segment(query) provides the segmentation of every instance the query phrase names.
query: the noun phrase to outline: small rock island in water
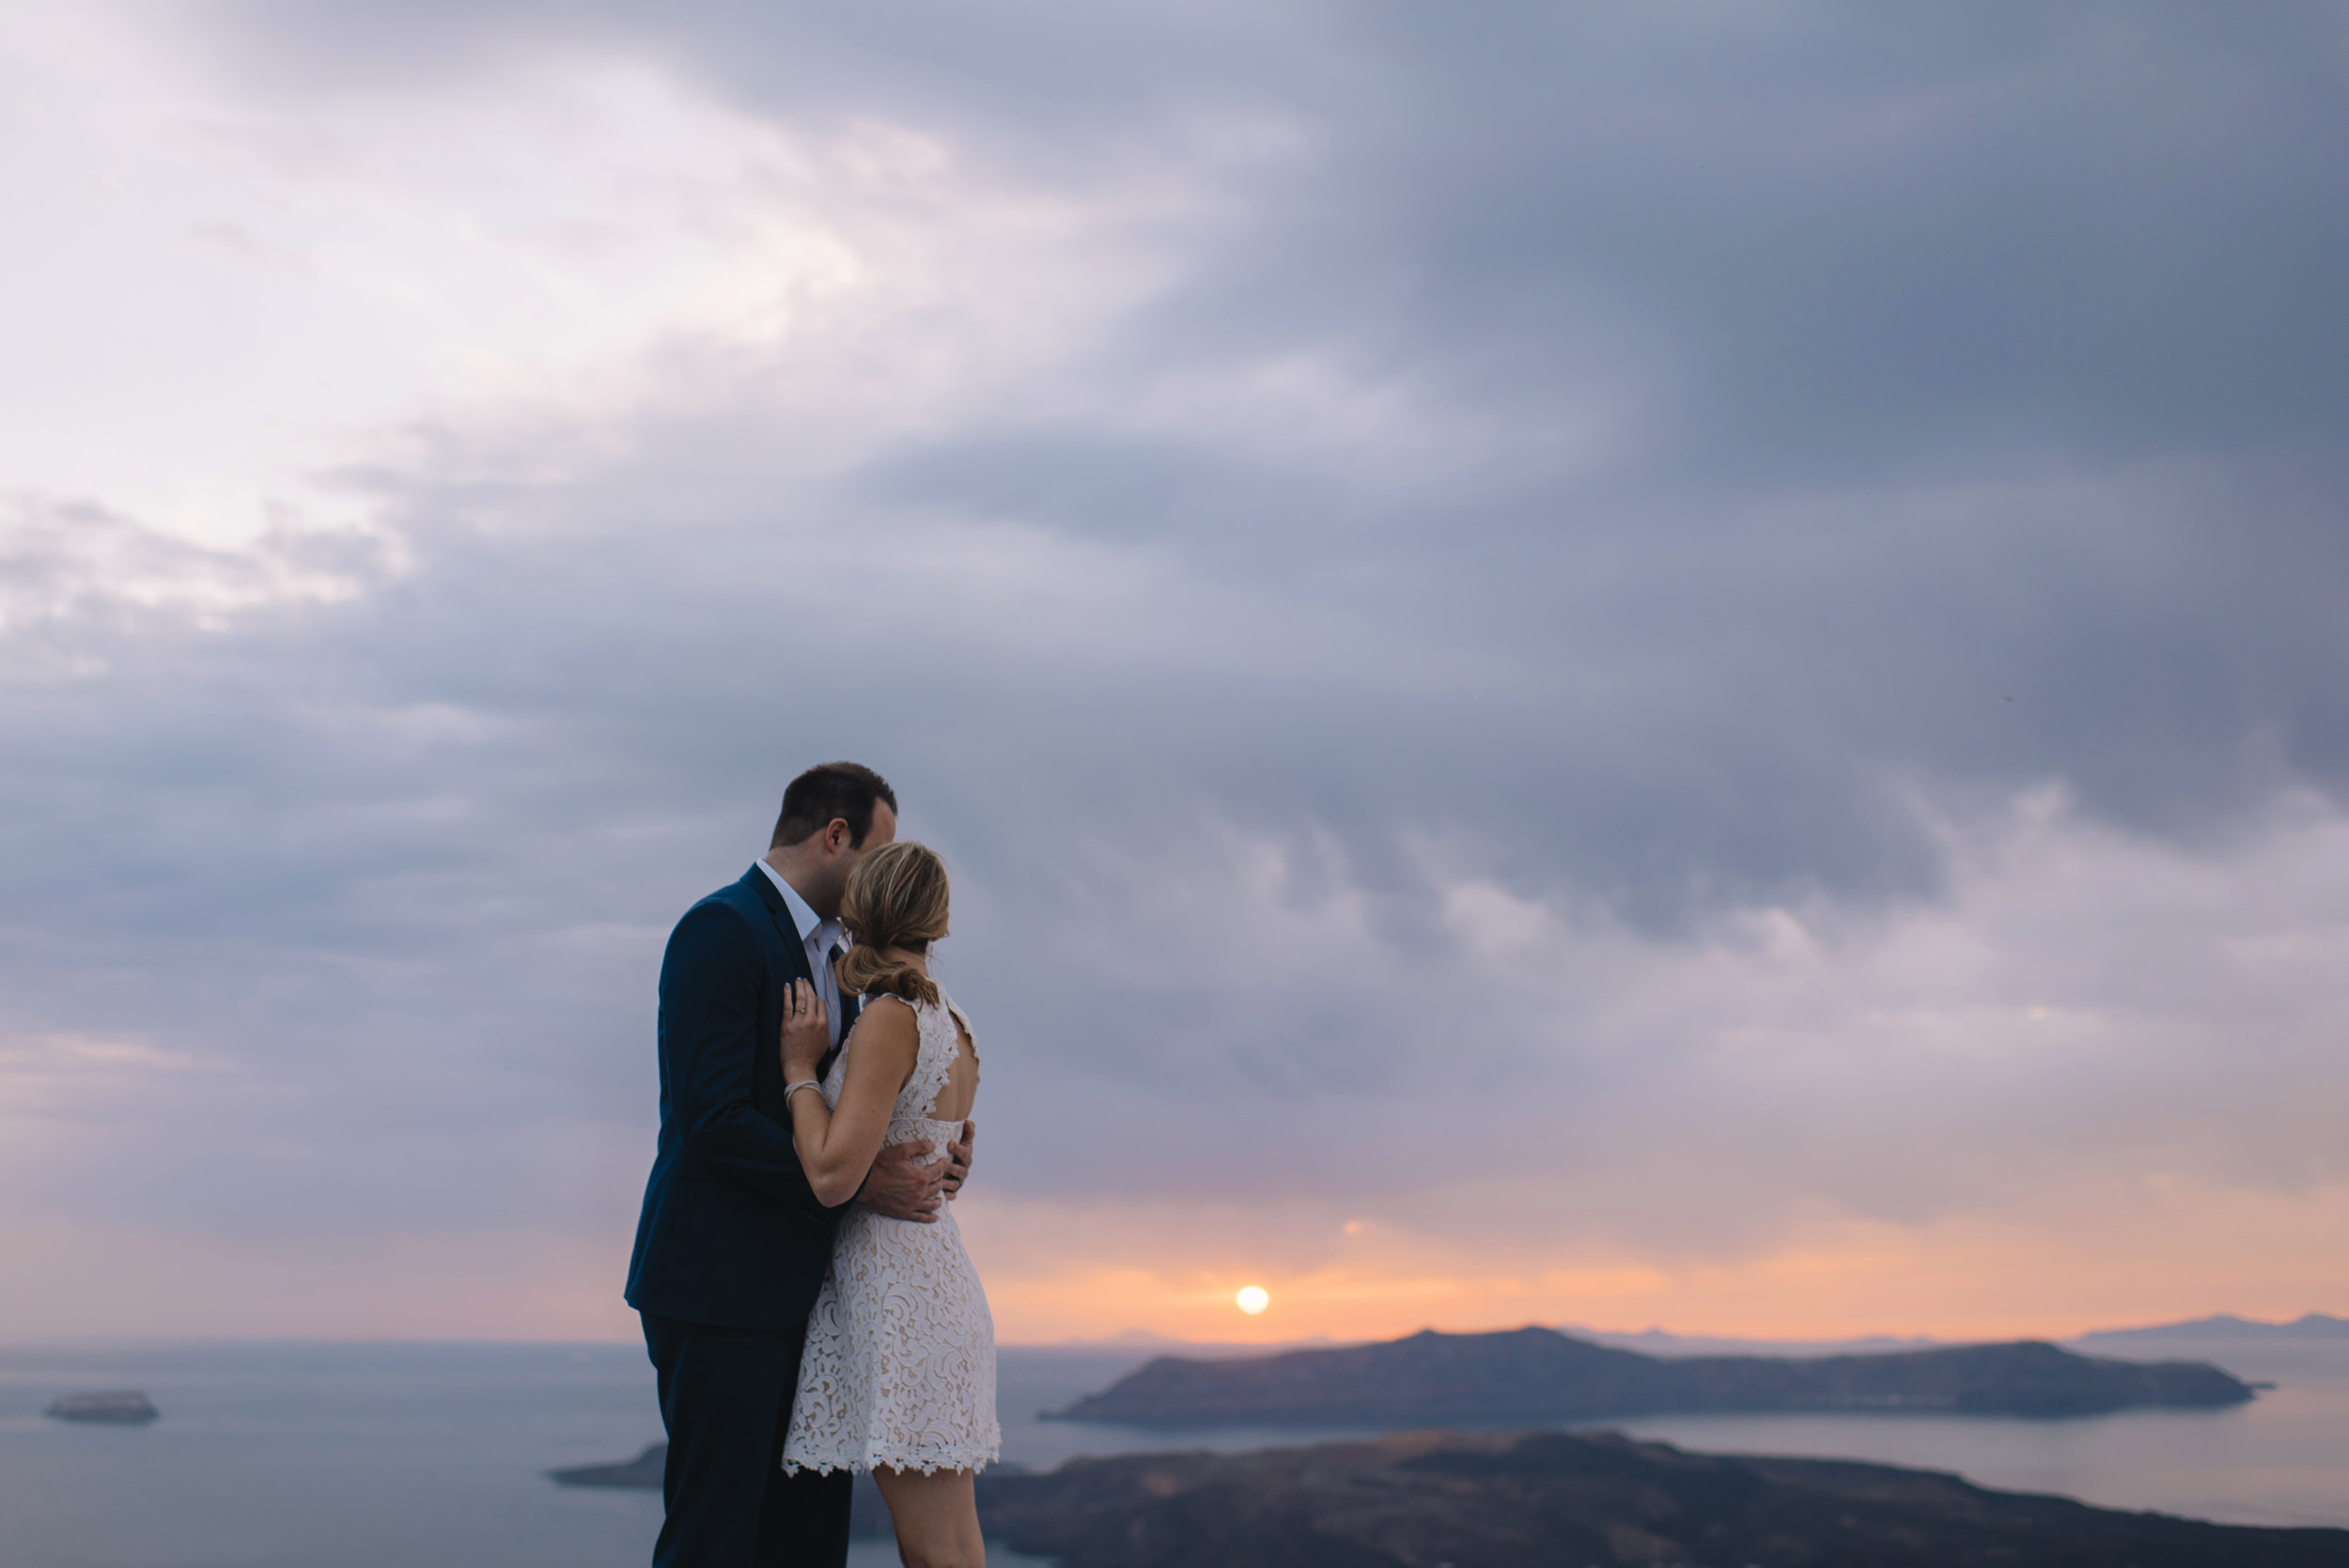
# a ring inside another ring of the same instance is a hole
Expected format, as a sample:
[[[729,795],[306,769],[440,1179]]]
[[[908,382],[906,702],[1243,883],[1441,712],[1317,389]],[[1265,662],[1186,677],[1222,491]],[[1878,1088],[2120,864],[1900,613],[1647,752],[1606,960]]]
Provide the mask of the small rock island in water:
[[[657,1489],[662,1487],[668,1444],[663,1442],[649,1444],[634,1459],[624,1462],[560,1467],[544,1472],[558,1484],[568,1487]],[[885,1504],[869,1472],[857,1472],[854,1481],[851,1534],[857,1537],[888,1537],[891,1531]]]
[[[74,1393],[59,1397],[42,1412],[54,1419],[95,1423],[142,1425],[159,1419],[160,1412],[142,1391],[120,1390]]]
[[[1540,1327],[1504,1332],[1452,1335],[1427,1331],[1393,1342],[1235,1360],[1155,1359],[1101,1392],[1081,1399],[1053,1419],[1161,1427],[1225,1425],[1411,1427],[1464,1422],[1518,1422],[1661,1413],[1871,1410],[2053,1417],[2094,1415],[2133,1407],[2227,1407],[2253,1400],[2253,1387],[2203,1362],[2135,1362],[2087,1357],[2039,1342],[1810,1358],[1724,1356],[1660,1358],[1604,1346]]]
[[[662,1485],[668,1444],[661,1442],[648,1445],[631,1461],[549,1469],[546,1474],[560,1485],[607,1488],[659,1487]]]

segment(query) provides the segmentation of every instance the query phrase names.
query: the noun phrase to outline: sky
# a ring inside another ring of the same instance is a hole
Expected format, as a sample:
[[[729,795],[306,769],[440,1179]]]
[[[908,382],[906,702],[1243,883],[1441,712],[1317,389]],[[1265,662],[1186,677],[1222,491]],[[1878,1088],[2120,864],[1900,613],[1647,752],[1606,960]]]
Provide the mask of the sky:
[[[786,780],[837,756],[877,766],[956,875],[956,930],[939,958],[985,1058],[976,1170],[957,1212],[1010,1343],[1148,1334],[1263,1341],[1555,1324],[1781,1337],[2049,1335],[2206,1313],[2349,1311],[2349,16],[2326,4],[1358,4],[627,5],[562,0],[91,0],[0,11],[0,1333],[626,1340],[620,1288],[655,1126],[654,983],[668,926],[761,852]]]

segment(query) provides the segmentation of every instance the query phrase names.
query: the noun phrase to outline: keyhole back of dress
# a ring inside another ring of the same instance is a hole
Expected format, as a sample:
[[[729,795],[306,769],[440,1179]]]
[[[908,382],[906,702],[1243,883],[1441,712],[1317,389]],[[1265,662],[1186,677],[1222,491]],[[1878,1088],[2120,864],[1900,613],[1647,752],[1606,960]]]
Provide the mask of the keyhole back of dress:
[[[932,1120],[957,1122],[968,1118],[974,1104],[979,1079],[979,1060],[968,1028],[957,1011],[950,1011],[948,1016],[954,1023],[957,1038],[957,1048],[947,1077],[928,1112]]]

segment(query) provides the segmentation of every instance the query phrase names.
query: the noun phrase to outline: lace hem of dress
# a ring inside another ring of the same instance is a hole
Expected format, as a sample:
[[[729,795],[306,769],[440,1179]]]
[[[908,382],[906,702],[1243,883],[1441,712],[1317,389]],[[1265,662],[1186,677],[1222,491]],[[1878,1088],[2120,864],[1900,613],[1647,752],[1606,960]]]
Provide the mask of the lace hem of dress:
[[[838,1461],[784,1458],[782,1467],[787,1474],[807,1471],[828,1474],[837,1471],[868,1472],[879,1467],[899,1470],[919,1469],[926,1477],[945,1470],[969,1469],[976,1473],[999,1458],[1000,1446],[968,1450],[946,1446],[927,1446],[912,1449],[885,1449],[876,1445],[859,1458]]]

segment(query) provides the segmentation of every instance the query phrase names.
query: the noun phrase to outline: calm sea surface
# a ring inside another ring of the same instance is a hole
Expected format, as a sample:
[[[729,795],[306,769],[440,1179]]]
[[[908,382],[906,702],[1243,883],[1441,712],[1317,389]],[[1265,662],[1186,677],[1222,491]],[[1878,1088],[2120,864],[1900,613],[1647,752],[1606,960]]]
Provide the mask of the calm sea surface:
[[[0,1347],[0,1568],[633,1568],[644,1563],[660,1517],[656,1493],[557,1489],[541,1473],[550,1467],[624,1459],[661,1436],[648,1366],[633,1346],[118,1343]],[[1852,1456],[1959,1471],[1988,1485],[2068,1494],[2090,1501],[2240,1522],[2349,1525],[2349,1344],[2201,1346],[2132,1346],[2131,1358],[2203,1358],[2281,1387],[2239,1411],[2131,1414],[2058,1422],[1893,1416],[1675,1417],[1615,1423],[1635,1434],[1698,1449]],[[1244,1448],[1335,1433],[1241,1431],[1165,1435],[1035,1421],[1034,1414],[1103,1386],[1142,1358],[1136,1352],[1004,1351],[1001,1400],[1008,1459],[1044,1467],[1074,1454],[1178,1447]],[[57,1393],[104,1388],[143,1389],[164,1414],[145,1429],[94,1427],[46,1420],[38,1413]],[[860,1549],[859,1568],[894,1561],[894,1550],[878,1542]],[[1003,1552],[989,1560],[1013,1568],[1025,1560]]]

